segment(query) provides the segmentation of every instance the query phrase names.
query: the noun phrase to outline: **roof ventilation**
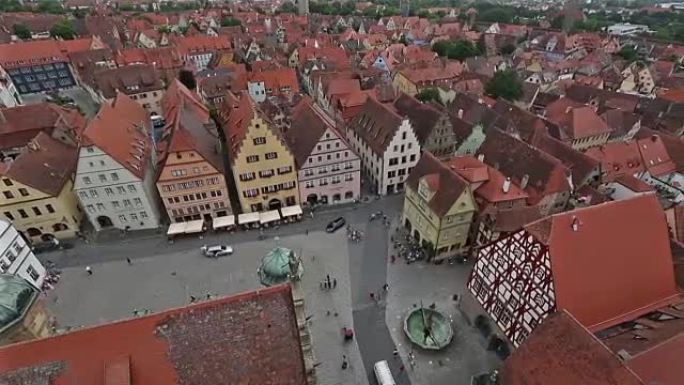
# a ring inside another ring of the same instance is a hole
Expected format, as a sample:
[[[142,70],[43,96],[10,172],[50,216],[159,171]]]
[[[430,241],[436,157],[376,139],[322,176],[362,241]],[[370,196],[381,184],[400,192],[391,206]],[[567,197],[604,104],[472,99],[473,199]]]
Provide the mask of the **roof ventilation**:
[[[624,362],[628,361],[633,357],[624,349],[622,349],[617,352],[618,357]]]
[[[573,217],[572,224],[571,223],[572,229],[575,233],[576,232],[579,230],[580,222],[578,218],[577,217]]]
[[[502,189],[504,193],[508,193],[510,189],[511,182],[511,178],[507,176],[503,184]]]

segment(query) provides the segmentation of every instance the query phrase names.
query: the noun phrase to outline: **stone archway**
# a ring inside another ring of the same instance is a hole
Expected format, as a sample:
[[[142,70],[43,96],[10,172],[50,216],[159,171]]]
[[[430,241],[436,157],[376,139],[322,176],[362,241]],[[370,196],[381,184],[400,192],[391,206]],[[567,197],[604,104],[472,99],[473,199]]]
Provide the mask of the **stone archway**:
[[[413,237],[417,244],[420,244],[421,238],[420,234],[416,228],[413,233]]]
[[[43,232],[36,228],[27,228],[26,232],[29,237],[37,237],[41,235],[42,233]]]
[[[309,205],[313,205],[317,203],[318,203],[318,198],[317,194],[312,193],[307,196],[306,201]]]
[[[269,200],[268,204],[269,210],[276,210],[281,208],[282,207],[282,203],[279,199],[275,198]]]
[[[55,237],[53,234],[45,233],[40,236],[41,241],[46,242],[54,242],[55,238]]]
[[[52,226],[53,232],[65,231],[69,229],[69,228],[66,224],[62,223],[57,223]]]
[[[412,229],[412,225],[409,219],[407,217],[405,220],[404,226],[409,234],[411,233]]]
[[[337,193],[333,195],[332,198],[333,203],[341,201],[341,194]]]
[[[113,223],[111,219],[107,216],[101,215],[103,216],[98,216],[97,219],[98,225],[102,228],[108,228],[113,226]]]

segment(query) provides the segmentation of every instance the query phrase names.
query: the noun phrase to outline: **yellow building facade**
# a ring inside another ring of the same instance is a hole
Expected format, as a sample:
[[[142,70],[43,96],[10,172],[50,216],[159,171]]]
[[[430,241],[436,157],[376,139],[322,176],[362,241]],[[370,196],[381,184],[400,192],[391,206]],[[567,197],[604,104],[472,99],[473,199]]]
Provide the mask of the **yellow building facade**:
[[[429,249],[433,249],[437,257],[456,254],[467,246],[470,229],[476,209],[476,205],[468,184],[451,170],[444,166],[432,154],[425,152],[422,158],[409,177],[406,190],[402,215],[402,222],[405,228],[420,244]],[[432,159],[425,160],[426,156]]]
[[[277,209],[286,206],[300,205],[294,158],[284,141],[277,133],[248,95],[243,94],[237,109],[233,110],[224,125],[228,134],[230,162],[238,194],[242,212],[258,212]]]
[[[395,90],[405,93],[411,96],[415,96],[418,92],[418,87],[401,72],[395,74],[392,84]]]

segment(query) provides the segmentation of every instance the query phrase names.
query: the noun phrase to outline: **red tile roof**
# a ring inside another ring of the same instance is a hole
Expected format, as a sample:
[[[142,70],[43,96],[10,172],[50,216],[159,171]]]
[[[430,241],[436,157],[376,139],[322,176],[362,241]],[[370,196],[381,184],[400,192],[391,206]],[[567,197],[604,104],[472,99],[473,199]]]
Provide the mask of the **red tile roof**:
[[[675,284],[668,230],[663,211],[654,194],[646,194],[629,199],[605,203],[551,216],[528,225],[526,229],[538,240],[548,246],[554,285],[556,308],[566,309],[583,325],[593,331],[601,330],[654,310],[671,300],[679,293]]]
[[[222,50],[228,50],[232,49],[232,45],[229,36],[216,36],[216,37],[204,35],[196,35],[198,36],[193,36],[174,38],[172,44],[176,46],[179,52],[184,55],[190,55],[199,52],[214,52]]]
[[[562,98],[546,106],[546,115],[547,119],[560,127],[568,138],[573,139],[585,138],[610,133],[611,131],[605,121],[600,118],[592,108],[567,98]]]
[[[372,97],[367,99],[365,103],[357,115],[350,124],[351,128],[368,144],[374,153],[382,155],[385,151],[391,140],[402,123],[403,119],[398,113],[391,108],[379,102]]]
[[[84,146],[94,145],[106,153],[137,177],[143,180],[150,163],[152,144],[150,138],[150,119],[145,109],[123,93],[118,92],[111,104],[106,103],[102,105],[99,112],[90,122],[84,133]]]
[[[681,383],[684,376],[684,367],[681,363],[681,358],[684,353],[684,332],[658,345],[651,349],[637,355],[627,362],[627,366],[632,370],[647,384],[670,385],[676,385]]]
[[[653,135],[649,138],[637,140],[638,147],[643,161],[643,164],[652,176],[657,177],[669,174],[676,171],[676,167],[674,163],[671,159],[665,146],[659,135]]]
[[[623,175],[633,175],[644,171],[645,167],[641,158],[638,147],[634,140],[629,142],[611,142],[599,147],[590,148],[586,150],[585,154],[600,162],[603,182],[611,182]]]
[[[292,112],[290,128],[285,132],[284,137],[294,155],[296,164],[299,168],[304,164],[314,148],[321,139],[326,130],[337,131],[335,121],[317,105],[312,102],[310,98],[306,97],[295,106]]]
[[[66,145],[50,137],[45,132],[40,132],[28,145],[13,162],[5,165],[4,169],[0,169],[0,174],[13,180],[42,192],[49,196],[57,196],[61,192],[68,180],[70,180],[76,164],[78,153],[77,148]]]
[[[250,73],[248,78],[250,82],[264,82],[265,88],[271,90],[275,94],[280,93],[281,88],[285,87],[289,87],[291,93],[299,93],[299,84],[295,70],[291,68],[280,68],[278,69],[268,70]]]
[[[418,162],[409,175],[405,183],[415,191],[418,191],[418,186],[421,179],[425,178],[433,194],[428,203],[429,207],[440,217],[444,216],[462,194],[468,192],[468,183],[456,172],[429,152],[425,151]]]
[[[500,385],[644,385],[644,383],[609,350],[570,314],[563,310],[549,316],[515,352],[505,361],[500,373]]]
[[[37,104],[13,107],[0,110],[1,119],[0,120],[0,149],[19,147],[24,146],[41,131],[51,136],[55,128],[65,128],[72,133],[76,138],[86,126],[85,118],[76,111],[60,107],[56,105],[48,103]]]
[[[474,190],[475,196],[483,199],[488,203],[498,203],[508,201],[514,201],[528,198],[528,194],[509,179],[509,184],[507,192],[503,189],[506,178],[502,173],[471,156],[460,156],[449,159],[445,162],[449,167],[471,183],[483,183]]]
[[[75,384],[102,385],[118,384],[143,385],[215,385],[219,384],[306,385],[306,376],[291,290],[287,284],[164,311],[151,315],[84,329],[53,337],[7,346],[0,349],[0,382],[23,384]]]

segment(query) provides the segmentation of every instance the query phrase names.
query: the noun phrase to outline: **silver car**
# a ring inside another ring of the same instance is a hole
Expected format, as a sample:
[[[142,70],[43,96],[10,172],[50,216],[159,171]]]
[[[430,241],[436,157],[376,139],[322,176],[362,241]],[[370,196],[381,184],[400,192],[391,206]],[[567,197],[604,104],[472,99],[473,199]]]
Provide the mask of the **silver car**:
[[[232,255],[234,250],[232,246],[224,245],[217,245],[211,246],[203,245],[200,249],[203,254],[207,257],[211,258],[215,258]]]

